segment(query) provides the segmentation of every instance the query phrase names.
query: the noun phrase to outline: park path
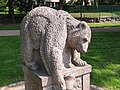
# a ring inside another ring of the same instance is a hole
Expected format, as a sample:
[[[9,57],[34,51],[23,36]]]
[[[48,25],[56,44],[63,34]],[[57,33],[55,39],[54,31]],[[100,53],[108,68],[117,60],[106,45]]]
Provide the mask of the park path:
[[[91,28],[92,32],[120,32],[120,27],[105,27],[103,28],[92,28],[92,30]],[[0,30],[0,36],[13,36],[20,35],[20,30]]]
[[[0,30],[0,36],[13,36],[20,35],[20,30]]]
[[[93,28],[91,29],[93,33],[94,32],[120,32],[120,27],[104,27],[102,28]]]

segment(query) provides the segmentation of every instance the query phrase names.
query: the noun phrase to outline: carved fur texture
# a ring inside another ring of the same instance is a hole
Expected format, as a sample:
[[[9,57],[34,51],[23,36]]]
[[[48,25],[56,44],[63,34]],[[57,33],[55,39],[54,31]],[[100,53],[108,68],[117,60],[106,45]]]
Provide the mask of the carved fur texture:
[[[63,74],[62,75],[62,71],[65,69],[63,68],[69,68],[73,66],[83,66],[87,64],[86,62],[80,59],[80,53],[85,52],[87,52],[88,46],[89,42],[90,44],[91,36],[91,30],[87,23],[83,21],[79,21],[75,19],[68,13],[62,10],[57,10],[47,7],[37,7],[28,13],[24,18],[21,24],[20,37],[21,35],[21,50],[22,56],[24,60],[25,65],[34,70],[38,69],[42,70],[46,72],[52,77],[53,87],[54,90],[66,90],[66,86]]]

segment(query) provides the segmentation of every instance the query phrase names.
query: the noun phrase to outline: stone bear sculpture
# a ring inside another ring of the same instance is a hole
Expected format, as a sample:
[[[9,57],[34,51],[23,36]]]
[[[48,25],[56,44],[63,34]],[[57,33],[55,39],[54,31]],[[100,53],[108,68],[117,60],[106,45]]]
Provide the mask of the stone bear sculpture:
[[[21,37],[21,48],[22,56],[24,60],[25,65],[34,70],[39,69],[40,69],[47,72],[52,78],[53,88],[53,90],[66,90],[66,87],[64,77],[62,73],[64,69],[65,68],[69,68],[73,66],[83,66],[87,64],[86,62],[80,59],[80,53],[85,52],[87,52],[88,46],[89,42],[90,44],[91,36],[91,30],[87,23],[83,21],[79,21],[75,19],[69,14],[66,12],[62,10],[57,10],[47,7],[37,7],[29,12],[24,18],[21,24],[21,29],[20,33]]]

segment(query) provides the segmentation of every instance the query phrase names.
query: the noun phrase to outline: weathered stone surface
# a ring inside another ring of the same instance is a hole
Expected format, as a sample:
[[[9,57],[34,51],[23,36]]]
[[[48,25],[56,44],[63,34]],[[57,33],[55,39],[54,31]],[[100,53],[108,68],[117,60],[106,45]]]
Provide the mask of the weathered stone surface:
[[[64,77],[64,72],[69,72],[69,70],[71,74],[71,70],[73,67],[80,66],[84,66],[88,64],[80,58],[80,54],[78,53],[87,52],[88,46],[89,42],[90,44],[91,36],[91,30],[89,26],[88,26],[86,22],[75,20],[71,15],[64,11],[60,10],[57,11],[57,10],[51,8],[45,7],[37,7],[28,13],[23,20],[21,25],[21,29],[20,33],[21,37],[21,48],[22,56],[24,60],[25,65],[29,67],[31,69],[37,71],[41,71],[44,73],[46,73],[51,76],[53,90],[65,90],[67,85],[66,85]],[[25,75],[25,79],[29,80],[26,82],[28,83],[33,79],[27,79],[30,77]],[[80,74],[79,71],[78,72],[74,72],[75,74],[71,76],[77,77],[74,76]],[[82,70],[82,68],[80,72],[86,73],[85,72],[88,70]],[[33,84],[37,87],[34,81]],[[67,69],[68,69],[68,71],[64,71]],[[84,77],[82,78],[86,78],[87,79],[88,78]],[[31,82],[30,84],[27,85],[31,85]],[[89,82],[86,83],[89,84]],[[38,80],[40,79],[35,79]],[[30,89],[33,90],[35,89]]]
[[[70,90],[90,90],[90,85],[89,80],[90,82],[90,75],[89,77],[91,70],[91,66],[89,65],[87,65],[81,68],[82,67],[72,67],[71,69],[71,73],[69,69],[67,69],[63,72],[64,74],[65,79],[67,88],[65,89]],[[29,69],[28,67],[24,66],[23,67],[23,68],[25,76],[27,76],[25,80],[30,82],[26,83],[26,90],[54,90],[53,89],[51,76],[48,76],[48,75],[44,73],[44,74],[40,71],[34,71]],[[38,85],[36,86],[33,85]],[[31,86],[33,87],[30,87]],[[33,88],[34,86],[34,89]],[[37,86],[37,89],[36,88]]]

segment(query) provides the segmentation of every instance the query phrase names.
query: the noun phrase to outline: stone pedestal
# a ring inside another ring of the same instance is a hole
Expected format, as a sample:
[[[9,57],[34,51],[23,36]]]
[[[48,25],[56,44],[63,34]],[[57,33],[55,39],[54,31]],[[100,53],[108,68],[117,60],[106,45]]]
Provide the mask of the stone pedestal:
[[[23,65],[24,76],[25,82],[25,90],[52,90],[52,84],[51,77],[46,74],[39,71],[33,71],[28,68],[27,67]],[[71,75],[75,77],[76,78],[74,84],[74,90],[90,90],[90,79],[91,65],[87,65],[83,67],[76,67],[65,69],[63,73],[64,73],[65,77],[67,75]]]

